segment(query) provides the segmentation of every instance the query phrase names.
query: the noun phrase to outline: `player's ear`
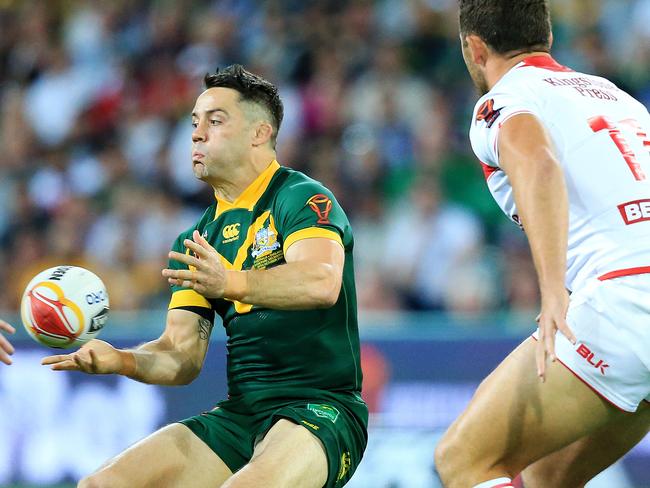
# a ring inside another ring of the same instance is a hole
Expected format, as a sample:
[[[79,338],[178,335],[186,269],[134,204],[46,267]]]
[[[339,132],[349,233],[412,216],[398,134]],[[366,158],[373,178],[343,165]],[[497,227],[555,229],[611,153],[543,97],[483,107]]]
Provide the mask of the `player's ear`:
[[[482,67],[486,65],[489,52],[489,49],[485,41],[478,36],[473,34],[470,34],[465,37],[467,44],[468,51],[470,58],[473,63]]]
[[[549,40],[549,50],[551,49],[553,44],[554,38],[552,30],[550,31]]]
[[[256,124],[255,131],[253,135],[252,145],[256,147],[263,145],[270,141],[273,134],[273,127],[269,122],[265,121],[261,121]]]

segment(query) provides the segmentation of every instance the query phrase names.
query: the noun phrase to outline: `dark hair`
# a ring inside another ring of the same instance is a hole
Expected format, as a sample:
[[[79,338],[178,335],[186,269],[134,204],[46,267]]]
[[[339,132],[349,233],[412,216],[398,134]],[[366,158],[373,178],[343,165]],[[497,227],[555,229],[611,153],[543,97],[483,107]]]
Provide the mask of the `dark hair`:
[[[550,51],[551,22],[549,8],[547,0],[459,0],[459,9],[460,31],[464,42],[467,35],[474,34],[481,38],[495,51],[500,54],[510,53],[514,51],[524,52],[541,51]]]
[[[260,105],[267,111],[271,117],[271,124],[273,128],[273,133],[271,137],[272,146],[275,148],[276,139],[283,117],[283,105],[278,93],[277,87],[263,78],[244,69],[242,65],[234,64],[222,69],[217,69],[214,74],[206,74],[204,78],[204,82],[206,89],[210,88],[221,87],[233,89],[239,92],[241,101],[251,102]]]

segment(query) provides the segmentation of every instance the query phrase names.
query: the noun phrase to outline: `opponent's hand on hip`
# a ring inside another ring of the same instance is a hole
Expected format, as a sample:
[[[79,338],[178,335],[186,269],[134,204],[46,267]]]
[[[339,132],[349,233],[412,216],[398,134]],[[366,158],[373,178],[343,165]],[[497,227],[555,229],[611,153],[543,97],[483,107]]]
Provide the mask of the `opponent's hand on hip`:
[[[0,333],[0,361],[8,365],[13,364],[9,356],[14,353],[14,348],[6,338]],[[0,319],[0,330],[8,333],[12,334],[16,331],[11,325],[4,321]]]
[[[91,374],[122,374],[125,365],[123,355],[124,351],[121,351],[115,348],[110,344],[104,341],[94,339],[83,345],[78,351],[69,354],[48,356],[40,362],[44,365],[51,365],[51,370],[62,370],[79,371]]]
[[[187,239],[183,243],[195,255],[178,253],[173,251],[169,253],[169,257],[174,260],[185,264],[191,269],[185,270],[164,269],[162,273],[168,280],[170,284],[192,289],[206,298],[223,298],[226,281],[226,270],[217,251],[195,230],[193,234],[193,240]]]
[[[561,291],[546,295],[542,294],[542,305],[540,314],[536,318],[539,327],[536,354],[537,374],[543,382],[545,379],[546,367],[546,361],[549,356],[552,362],[556,360],[555,347],[555,337],[558,330],[575,345],[576,341],[575,336],[569,327],[566,320],[567,312],[569,304],[569,296],[565,289]]]

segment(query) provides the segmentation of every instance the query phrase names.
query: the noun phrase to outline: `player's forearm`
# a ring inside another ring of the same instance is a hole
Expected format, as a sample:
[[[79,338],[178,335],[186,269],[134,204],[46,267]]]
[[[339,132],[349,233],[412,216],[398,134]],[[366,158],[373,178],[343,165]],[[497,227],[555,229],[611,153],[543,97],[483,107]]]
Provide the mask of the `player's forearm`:
[[[135,349],[122,351],[124,366],[121,373],[133,379],[144,383],[166,385],[182,385],[191,382],[198,373],[199,369],[188,354],[182,351],[174,350],[171,343],[164,337],[144,344]]]
[[[277,309],[294,310],[331,307],[337,301],[340,291],[341,283],[333,266],[325,263],[299,262],[289,263],[266,270],[228,271],[225,294],[225,298],[236,300],[245,303]]]
[[[562,170],[553,158],[540,158],[529,166],[525,177],[521,177],[515,190],[515,198],[522,223],[530,244],[531,251],[537,272],[542,296],[547,292],[555,292],[565,287],[568,223],[568,199]]]

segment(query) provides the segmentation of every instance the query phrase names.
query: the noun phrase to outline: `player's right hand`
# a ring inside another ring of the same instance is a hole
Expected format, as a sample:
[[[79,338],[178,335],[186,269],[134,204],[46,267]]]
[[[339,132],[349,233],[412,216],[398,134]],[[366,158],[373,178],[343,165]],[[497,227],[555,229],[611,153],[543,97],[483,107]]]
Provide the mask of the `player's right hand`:
[[[110,344],[101,340],[94,339],[83,345],[78,351],[69,354],[48,356],[44,358],[40,363],[44,365],[51,365],[51,370],[58,370],[79,371],[91,374],[123,374],[126,367],[124,354],[131,354],[117,349]]]
[[[14,353],[14,348],[8,340],[0,333],[0,361],[8,365],[12,364],[11,358],[9,356]],[[8,333],[12,334],[16,331],[11,325],[4,321],[0,319],[0,330],[4,331]]]
[[[567,312],[569,304],[569,295],[563,287],[560,292],[544,295],[546,294],[542,293],[542,304],[541,311],[537,318],[538,326],[538,338],[536,350],[536,355],[537,373],[543,383],[545,379],[546,367],[546,360],[550,357],[551,361],[556,361],[555,346],[555,342],[556,334],[558,330],[575,345],[576,338],[566,321]]]

